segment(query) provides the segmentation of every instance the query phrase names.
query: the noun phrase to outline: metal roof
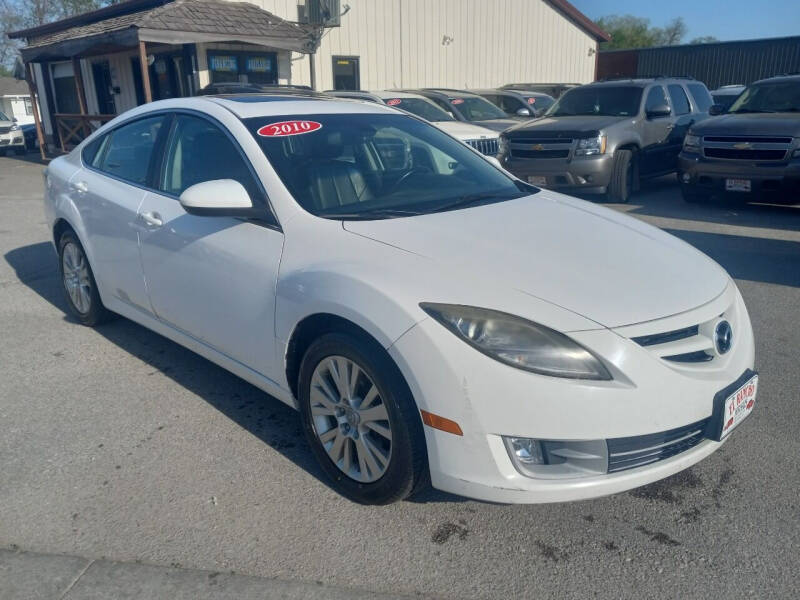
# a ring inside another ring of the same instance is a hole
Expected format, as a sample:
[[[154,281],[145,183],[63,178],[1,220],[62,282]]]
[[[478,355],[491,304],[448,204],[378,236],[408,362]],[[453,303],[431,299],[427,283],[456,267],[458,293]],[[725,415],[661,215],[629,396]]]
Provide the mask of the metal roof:
[[[0,97],[5,96],[29,96],[29,91],[28,86],[24,80],[19,80],[12,77],[0,77]]]

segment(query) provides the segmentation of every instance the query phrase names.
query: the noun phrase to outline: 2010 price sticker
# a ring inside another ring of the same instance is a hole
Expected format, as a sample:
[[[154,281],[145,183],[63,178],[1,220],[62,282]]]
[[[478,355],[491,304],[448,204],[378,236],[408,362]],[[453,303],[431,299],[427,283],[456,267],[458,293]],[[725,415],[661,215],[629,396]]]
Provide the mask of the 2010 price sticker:
[[[322,128],[322,124],[316,121],[302,120],[293,120],[274,123],[263,126],[256,131],[258,135],[264,137],[279,137],[306,134],[318,130]]]
[[[386,104],[390,106],[395,106],[401,104],[402,100],[398,98],[394,98],[396,99],[390,99],[386,101]]]

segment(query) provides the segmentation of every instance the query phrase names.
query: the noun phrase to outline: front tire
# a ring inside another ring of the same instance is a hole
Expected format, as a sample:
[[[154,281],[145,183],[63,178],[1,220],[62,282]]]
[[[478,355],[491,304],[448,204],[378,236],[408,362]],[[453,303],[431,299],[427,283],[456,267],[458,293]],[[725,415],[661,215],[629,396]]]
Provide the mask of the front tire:
[[[61,237],[58,244],[59,254],[59,263],[62,285],[69,310],[78,321],[87,326],[96,326],[113,318],[113,314],[104,307],[98,293],[95,279],[83,247],[74,232],[66,231]]]
[[[636,168],[634,155],[631,150],[623,149],[616,151],[613,158],[612,173],[610,183],[608,189],[608,197],[609,201],[617,203],[628,203],[631,195],[636,186]]]
[[[407,384],[394,362],[379,344],[366,336],[343,333],[328,333],[314,341],[305,354],[300,367],[298,386],[300,409],[304,432],[315,456],[336,490],[347,498],[362,504],[387,504],[404,499],[419,490],[427,481],[428,472],[426,448],[420,415]]]

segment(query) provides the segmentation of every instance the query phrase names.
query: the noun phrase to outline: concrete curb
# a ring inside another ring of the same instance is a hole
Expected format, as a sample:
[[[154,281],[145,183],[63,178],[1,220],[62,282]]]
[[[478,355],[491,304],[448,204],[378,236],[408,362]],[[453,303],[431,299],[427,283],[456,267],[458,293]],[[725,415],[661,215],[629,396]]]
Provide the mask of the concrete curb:
[[[10,550],[0,550],[0,597],[4,600],[165,600],[220,600],[225,599],[248,600],[278,599],[285,600],[370,600],[408,600],[411,596],[401,594],[375,593],[363,590],[328,586],[314,583],[257,577],[190,569],[165,567],[135,563],[88,559],[81,557]]]

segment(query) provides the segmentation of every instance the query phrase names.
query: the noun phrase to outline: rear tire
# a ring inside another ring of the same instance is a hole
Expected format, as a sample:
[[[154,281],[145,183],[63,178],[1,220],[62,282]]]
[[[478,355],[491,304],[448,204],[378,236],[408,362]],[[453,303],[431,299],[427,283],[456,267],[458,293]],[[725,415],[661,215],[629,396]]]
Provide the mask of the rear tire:
[[[621,203],[627,203],[636,186],[635,175],[636,177],[635,158],[632,150],[622,149],[616,151],[613,158],[613,162],[611,180],[608,189],[608,198],[610,202]]]
[[[428,480],[427,452],[420,415],[406,381],[391,358],[379,344],[366,336],[344,333],[327,333],[313,342],[302,360],[298,380],[298,396],[303,427],[308,442],[318,462],[329,478],[333,488],[347,498],[362,504],[382,505],[405,499],[425,486]]]
[[[105,308],[99,296],[96,282],[84,249],[74,232],[67,231],[62,234],[58,244],[59,256],[59,268],[61,276],[62,286],[68,307],[73,316],[84,325],[93,327],[114,318],[115,315]]]

